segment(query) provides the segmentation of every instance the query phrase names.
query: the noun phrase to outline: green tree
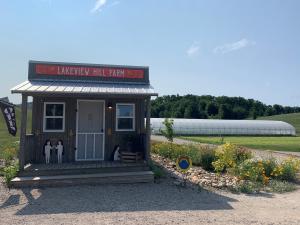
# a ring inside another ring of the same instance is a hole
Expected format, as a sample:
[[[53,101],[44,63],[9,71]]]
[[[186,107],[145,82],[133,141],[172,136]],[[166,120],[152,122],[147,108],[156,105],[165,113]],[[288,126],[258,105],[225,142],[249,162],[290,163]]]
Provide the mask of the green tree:
[[[165,118],[164,122],[163,123],[165,127],[165,129],[160,129],[160,133],[165,137],[166,137],[168,141],[172,143],[173,141],[174,136],[174,132],[173,127],[174,121],[173,119]]]
[[[231,119],[232,117],[232,113],[233,115],[231,108],[226,104],[221,104],[219,108],[219,113],[218,115],[220,119]]]
[[[239,106],[237,106],[233,108],[233,113],[232,115],[234,119],[242,119],[246,118],[248,114],[246,110],[243,108]]]
[[[208,116],[213,116],[218,114],[218,105],[214,102],[209,102],[206,107],[206,111]]]
[[[284,113],[284,107],[280,105],[276,104],[272,106],[274,107],[273,108],[274,110],[276,115]]]
[[[265,113],[265,116],[270,116],[275,115],[276,112],[275,111],[272,106],[267,106]]]
[[[158,118],[156,117],[165,118],[215,118],[224,117],[227,119],[244,119],[250,117],[255,118],[259,116],[264,116],[296,112],[300,112],[300,107],[284,107],[277,104],[273,106],[269,106],[259,101],[252,99],[247,99],[240,97],[230,97],[224,96],[216,97],[208,95],[197,96],[195,95],[187,95],[183,96],[175,95],[169,95],[163,96],[157,98],[151,102],[151,117]],[[218,111],[222,108],[223,112]],[[220,105],[226,105],[226,107],[222,106]]]

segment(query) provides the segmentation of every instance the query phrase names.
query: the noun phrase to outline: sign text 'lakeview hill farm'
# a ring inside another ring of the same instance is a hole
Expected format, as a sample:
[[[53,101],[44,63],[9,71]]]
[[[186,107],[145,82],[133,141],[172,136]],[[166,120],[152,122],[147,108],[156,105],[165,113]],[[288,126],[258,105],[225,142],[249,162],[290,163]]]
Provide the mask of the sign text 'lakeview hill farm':
[[[40,64],[36,64],[35,66],[35,70],[36,74],[41,75],[53,75],[60,76],[58,75],[69,76],[92,77],[101,77],[114,78],[139,79],[143,79],[144,77],[144,70],[140,69],[122,68],[99,67],[95,67],[89,66],[90,67],[82,66],[78,66],[58,65]]]

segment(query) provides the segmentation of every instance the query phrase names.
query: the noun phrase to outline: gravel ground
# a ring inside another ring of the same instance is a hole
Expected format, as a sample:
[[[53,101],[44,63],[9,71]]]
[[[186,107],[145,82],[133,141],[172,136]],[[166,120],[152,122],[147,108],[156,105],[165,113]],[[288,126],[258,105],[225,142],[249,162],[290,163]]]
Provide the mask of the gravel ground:
[[[3,180],[0,176],[0,225],[21,224],[41,224],[45,225],[56,224],[90,224],[204,224],[228,225],[235,224],[285,224],[289,225],[300,224],[300,188],[294,192],[282,194],[263,194],[255,195],[235,194],[219,191],[195,190],[191,188],[185,188],[174,185],[171,178],[163,179],[160,183],[119,185],[108,185],[90,186],[86,185],[71,187],[32,189],[27,188],[9,190],[2,185]],[[286,155],[278,153],[277,157],[286,157]]]
[[[216,192],[179,187],[175,186],[170,178],[166,178],[159,183],[144,184],[84,186],[36,189],[14,189],[8,190],[1,185],[0,190],[0,224],[6,225],[15,224],[41,224],[45,225],[54,224],[172,224],[245,224],[285,224],[289,225],[300,224],[300,189],[294,192],[283,194],[240,195],[223,192]]]

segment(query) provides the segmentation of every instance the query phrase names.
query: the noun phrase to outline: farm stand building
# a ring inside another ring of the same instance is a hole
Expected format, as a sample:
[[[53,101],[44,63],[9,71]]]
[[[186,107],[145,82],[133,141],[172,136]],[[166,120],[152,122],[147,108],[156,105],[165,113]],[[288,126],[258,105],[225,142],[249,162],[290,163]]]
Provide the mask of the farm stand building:
[[[144,161],[148,163],[150,140],[150,98],[157,95],[149,83],[149,67],[144,67],[88,64],[62,63],[29,61],[28,80],[12,89],[12,93],[22,93],[22,113],[20,147],[19,159],[20,163],[20,171],[24,170],[25,164],[45,164],[45,145],[48,140],[52,147],[50,159],[50,164],[57,164],[54,146],[60,141],[63,145],[64,153],[62,157],[63,164],[76,164],[76,162],[94,162],[94,164],[112,161],[114,157],[114,152],[118,147],[121,152],[139,152]],[[32,96],[33,100],[32,109],[32,134],[26,134],[27,116],[27,106],[28,96]]]

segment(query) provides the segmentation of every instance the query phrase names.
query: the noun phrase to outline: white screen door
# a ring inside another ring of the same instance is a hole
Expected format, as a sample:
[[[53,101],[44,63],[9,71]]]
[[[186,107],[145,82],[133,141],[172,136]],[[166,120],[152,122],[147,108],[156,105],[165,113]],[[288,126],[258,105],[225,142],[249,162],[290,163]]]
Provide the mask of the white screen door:
[[[79,161],[100,160],[104,160],[104,111],[105,107],[104,101],[96,100],[78,100],[77,105],[77,135],[76,160]]]

